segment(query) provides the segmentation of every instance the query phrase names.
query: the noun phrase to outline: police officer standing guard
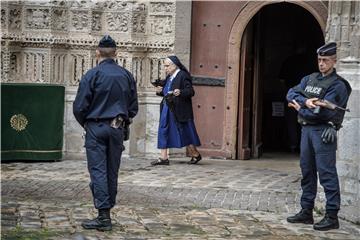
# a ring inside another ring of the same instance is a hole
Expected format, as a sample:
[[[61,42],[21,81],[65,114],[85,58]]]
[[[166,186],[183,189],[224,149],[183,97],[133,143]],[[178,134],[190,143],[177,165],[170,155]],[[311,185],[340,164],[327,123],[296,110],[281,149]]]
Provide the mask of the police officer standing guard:
[[[105,35],[100,41],[96,53],[96,57],[98,61],[98,65],[87,72],[82,78],[80,82],[76,98],[73,104],[73,112],[76,119],[82,127],[86,130],[85,143],[87,158],[87,164],[91,179],[90,188],[92,192],[95,208],[98,209],[98,217],[92,220],[87,220],[82,223],[82,227],[86,229],[95,229],[105,231],[112,230],[110,214],[110,209],[115,206],[118,180],[118,174],[123,148],[124,133],[125,125],[138,113],[138,106],[136,84],[133,77],[130,72],[118,65],[113,59],[116,55],[116,43],[109,35]]]
[[[299,223],[314,224],[313,213],[314,203],[317,192],[317,172],[319,175],[320,183],[324,189],[326,197],[326,213],[324,218],[313,226],[315,230],[320,230],[324,231],[339,228],[338,216],[337,215],[340,208],[340,194],[339,183],[336,166],[336,136],[337,132],[340,128],[345,112],[337,108],[329,109],[326,103],[331,103],[339,107],[345,108],[351,91],[349,83],[338,75],[334,67],[336,60],[336,43],[332,42],[324,45],[317,50],[319,72],[306,76],[301,80],[300,84],[290,89],[287,95],[289,106],[295,108],[298,112],[298,120],[302,127],[300,158],[300,165],[302,173],[301,185],[303,192],[301,198],[301,204],[302,210],[295,215],[287,218],[287,221],[291,223]]]

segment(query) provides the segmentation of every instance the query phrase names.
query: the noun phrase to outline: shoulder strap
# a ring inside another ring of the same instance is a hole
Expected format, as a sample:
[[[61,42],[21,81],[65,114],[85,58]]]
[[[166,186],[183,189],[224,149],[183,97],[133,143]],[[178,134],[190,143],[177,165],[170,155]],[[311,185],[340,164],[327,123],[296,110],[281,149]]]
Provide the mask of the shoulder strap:
[[[347,91],[349,97],[352,91],[351,84],[350,86],[349,82],[340,76],[338,75],[340,81],[342,81],[344,83],[347,90]]]

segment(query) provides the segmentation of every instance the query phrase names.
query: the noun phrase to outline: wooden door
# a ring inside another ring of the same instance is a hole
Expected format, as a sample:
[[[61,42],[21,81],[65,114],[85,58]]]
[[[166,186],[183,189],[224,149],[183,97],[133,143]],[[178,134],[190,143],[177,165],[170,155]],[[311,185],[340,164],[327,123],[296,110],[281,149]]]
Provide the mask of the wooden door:
[[[251,21],[246,28],[243,36],[241,45],[240,70],[239,100],[238,109],[238,129],[237,133],[238,137],[237,150],[237,159],[250,159],[251,155],[251,140],[252,131],[250,130],[252,126],[252,120],[251,116],[253,91],[252,80],[254,75],[253,67],[254,69],[254,62],[253,39],[253,22]]]
[[[228,37],[234,20],[242,7],[247,2],[233,1],[226,2],[216,1],[205,2],[201,1],[193,1],[192,7],[191,58],[190,68],[193,78],[193,82],[196,94],[193,98],[193,107],[196,127],[201,141],[200,151],[203,156],[220,157],[220,158],[229,157],[229,153],[224,149],[230,144],[224,140],[225,113],[231,106],[226,106],[225,103],[226,98],[225,94],[227,63],[227,44],[229,41]]]
[[[263,86],[261,66],[264,59],[262,55],[262,49],[260,39],[261,41],[261,26],[260,28],[261,20],[261,13],[255,17],[253,26],[256,26],[254,32],[254,61],[253,81],[253,92],[252,101],[253,99],[252,108],[252,142],[251,152],[253,158],[257,158],[261,157],[263,149],[262,148],[263,143],[262,140],[262,116]]]

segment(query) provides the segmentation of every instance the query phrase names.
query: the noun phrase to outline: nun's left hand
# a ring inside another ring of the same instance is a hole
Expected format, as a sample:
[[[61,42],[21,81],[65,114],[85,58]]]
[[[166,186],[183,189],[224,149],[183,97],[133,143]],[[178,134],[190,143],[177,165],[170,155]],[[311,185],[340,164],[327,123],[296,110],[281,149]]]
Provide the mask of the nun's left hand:
[[[180,89],[174,89],[174,92],[173,92],[175,96],[179,96],[180,94]]]

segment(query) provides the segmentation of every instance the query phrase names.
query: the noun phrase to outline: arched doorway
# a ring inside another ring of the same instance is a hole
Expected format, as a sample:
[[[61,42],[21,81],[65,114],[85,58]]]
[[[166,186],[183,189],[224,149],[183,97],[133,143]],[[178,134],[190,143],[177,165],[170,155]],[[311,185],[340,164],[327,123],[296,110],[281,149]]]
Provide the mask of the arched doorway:
[[[232,28],[230,36],[228,55],[228,66],[226,92],[226,106],[238,106],[237,109],[227,107],[225,117],[226,121],[225,136],[225,141],[231,154],[231,158],[242,159],[247,159],[260,156],[263,151],[288,151],[289,138],[287,124],[288,116],[284,97],[288,88],[296,83],[297,79],[285,79],[287,66],[285,62],[290,62],[290,57],[301,52],[305,62],[311,63],[302,72],[308,73],[316,69],[316,65],[314,52],[324,41],[323,33],[325,27],[326,13],[316,10],[306,2],[283,3],[269,3],[263,2],[247,6],[238,16]],[[246,16],[241,16],[243,12]],[[244,18],[249,20],[245,22]]]

